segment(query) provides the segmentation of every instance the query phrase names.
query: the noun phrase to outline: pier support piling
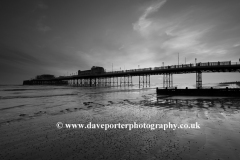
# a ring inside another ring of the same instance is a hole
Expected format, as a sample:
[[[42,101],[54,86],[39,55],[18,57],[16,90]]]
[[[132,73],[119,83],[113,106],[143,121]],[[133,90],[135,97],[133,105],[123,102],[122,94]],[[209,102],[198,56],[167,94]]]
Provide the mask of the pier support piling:
[[[139,75],[139,87],[144,86],[142,87],[146,87],[150,86],[150,75],[149,74],[143,75],[141,75],[143,76]]]
[[[166,73],[168,74],[163,74],[163,88],[167,88],[165,87],[169,88],[173,87],[173,77],[172,73]]]
[[[197,71],[196,74],[196,88],[197,88],[201,89],[202,87],[202,72],[201,71]]]

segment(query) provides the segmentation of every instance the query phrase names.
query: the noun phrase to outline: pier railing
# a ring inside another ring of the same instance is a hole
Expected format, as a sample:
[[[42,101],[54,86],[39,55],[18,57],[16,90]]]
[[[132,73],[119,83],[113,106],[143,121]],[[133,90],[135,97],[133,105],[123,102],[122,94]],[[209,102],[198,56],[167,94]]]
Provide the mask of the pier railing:
[[[105,72],[104,74],[118,73],[133,72],[143,71],[160,70],[170,69],[185,68],[193,68],[200,67],[221,66],[239,65],[240,65],[240,62],[222,61],[224,62],[203,62],[205,63],[200,62],[195,64],[195,63],[186,64],[176,65],[165,66],[157,67],[142,68],[136,69],[123,70],[113,71]]]
[[[240,62],[222,61],[224,62],[203,62],[205,63],[200,62],[195,64],[195,63],[186,64],[176,65],[172,65],[156,67],[142,68],[134,69],[124,70],[110,71],[102,73],[98,73],[97,75],[111,74],[126,73],[134,72],[151,71],[165,70],[172,69],[179,69],[190,68],[205,67],[222,66],[234,66],[239,65],[240,67]],[[73,75],[71,76],[63,76],[61,77],[69,78],[74,77],[78,77],[78,75]],[[60,78],[59,76],[58,78]]]

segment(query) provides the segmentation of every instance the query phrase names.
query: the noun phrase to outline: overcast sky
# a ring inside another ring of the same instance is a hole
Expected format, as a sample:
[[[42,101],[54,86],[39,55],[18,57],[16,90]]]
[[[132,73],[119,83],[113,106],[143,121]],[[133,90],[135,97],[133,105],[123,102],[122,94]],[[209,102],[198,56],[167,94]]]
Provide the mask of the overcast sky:
[[[77,71],[90,69],[91,66],[101,66],[110,71],[113,63],[113,70],[138,68],[150,67],[161,66],[163,61],[167,65],[173,65],[178,63],[178,52],[180,55],[180,63],[185,63],[185,56],[188,63],[194,63],[196,57],[198,62],[219,61],[239,61],[240,55],[240,0],[67,0],[2,0],[0,3],[0,18],[1,22],[0,29],[0,84],[13,83],[21,84],[23,80],[32,78],[40,74],[66,75]],[[238,78],[239,73],[235,73],[233,77]],[[228,80],[228,78],[224,77],[222,79]]]

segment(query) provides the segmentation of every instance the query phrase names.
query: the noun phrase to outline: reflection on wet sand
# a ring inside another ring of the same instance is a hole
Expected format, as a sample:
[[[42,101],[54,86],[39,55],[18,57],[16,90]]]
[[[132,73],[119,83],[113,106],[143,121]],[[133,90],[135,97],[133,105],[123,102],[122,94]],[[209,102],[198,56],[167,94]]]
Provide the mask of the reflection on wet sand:
[[[42,97],[41,94],[34,98],[17,98],[12,106],[8,98],[1,101],[6,103],[1,111],[0,126],[1,131],[0,144],[0,159],[123,159],[140,159],[145,160],[174,159],[225,159],[240,159],[240,104],[240,99],[229,98],[187,97],[157,97],[153,90],[135,90],[129,91],[99,90],[74,90],[70,89],[65,91],[67,96],[56,96]],[[157,129],[153,130],[147,129],[111,129],[107,130],[101,129],[56,129],[56,122],[86,124],[90,122],[94,124],[115,124],[119,123],[126,124],[138,123],[157,124],[165,124],[169,123],[180,124],[192,124],[196,123],[200,124],[200,129]]]
[[[190,99],[180,97],[176,97],[160,98],[159,96],[154,104],[154,107],[164,109],[168,109],[168,115],[171,119],[175,119],[178,124],[183,123],[190,123],[197,122],[201,124],[201,129],[195,130],[192,129],[187,131],[179,130],[177,136],[180,140],[179,144],[184,152],[181,157],[192,159],[239,159],[240,157],[239,151],[240,143],[240,124],[239,126],[240,118],[240,99],[218,98],[203,98],[199,97]]]

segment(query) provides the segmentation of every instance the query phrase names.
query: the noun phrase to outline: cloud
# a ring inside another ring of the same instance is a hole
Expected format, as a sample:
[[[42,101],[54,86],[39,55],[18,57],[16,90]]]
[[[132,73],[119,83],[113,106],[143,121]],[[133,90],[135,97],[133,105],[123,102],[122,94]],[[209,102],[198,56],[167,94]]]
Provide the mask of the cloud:
[[[133,29],[137,31],[138,31],[144,35],[145,34],[147,34],[148,28],[152,23],[152,20],[151,19],[147,19],[147,16],[151,14],[152,13],[157,12],[159,8],[163,6],[166,2],[166,0],[163,0],[158,3],[153,5],[152,5],[145,9],[144,13],[142,14],[137,22],[133,24]]]
[[[236,47],[240,46],[240,44],[236,44],[232,46]]]
[[[46,19],[46,16],[41,16],[37,22],[37,30],[38,30],[45,33],[46,32],[51,30],[52,29],[48,26],[44,24],[44,20]]]
[[[25,52],[20,50],[13,47],[10,47],[3,44],[0,44],[0,60],[1,60],[0,62],[4,61],[7,62],[13,62],[15,63],[10,63],[14,65],[22,63],[20,64],[29,64],[27,63],[34,64],[39,63],[39,60],[33,56]]]
[[[125,45],[121,45],[123,46],[119,47],[119,51],[120,50],[125,48]]]
[[[204,31],[197,31],[185,30],[181,30],[181,31],[174,33],[168,33],[173,37],[169,40],[165,41],[162,45],[163,48],[166,48],[180,50],[184,49],[188,47],[192,47],[197,45],[201,43],[200,42],[199,40],[204,33]]]
[[[170,63],[175,64],[175,57],[177,53],[180,53],[182,57],[186,57],[190,60],[194,60],[195,57],[199,57],[199,59],[203,60],[207,60],[216,59],[217,56],[220,59],[224,58],[227,54],[231,54],[236,52],[229,47],[238,47],[238,43],[232,43],[232,41],[227,41],[226,34],[224,38],[226,41],[222,41],[222,39],[217,38],[220,32],[217,26],[221,24],[212,23],[209,21],[197,21],[201,20],[201,16],[191,16],[194,15],[200,15],[205,14],[200,10],[192,10],[194,9],[183,10],[180,12],[174,13],[167,17],[165,16],[160,16],[153,18],[148,18],[149,15],[158,11],[167,1],[162,1],[154,6],[152,5],[145,9],[143,13],[139,18],[137,22],[133,24],[133,29],[141,35],[142,39],[128,48],[128,52],[139,57],[143,57],[149,61],[153,63],[159,63],[159,61],[164,61]],[[211,11],[209,14],[213,14]],[[201,55],[201,59],[199,56]]]
[[[45,25],[41,23],[38,23],[37,25],[37,29],[42,32],[46,32],[51,30],[51,28],[50,27]]]

